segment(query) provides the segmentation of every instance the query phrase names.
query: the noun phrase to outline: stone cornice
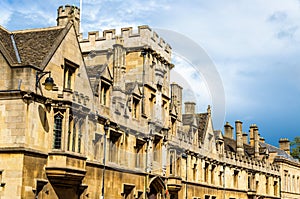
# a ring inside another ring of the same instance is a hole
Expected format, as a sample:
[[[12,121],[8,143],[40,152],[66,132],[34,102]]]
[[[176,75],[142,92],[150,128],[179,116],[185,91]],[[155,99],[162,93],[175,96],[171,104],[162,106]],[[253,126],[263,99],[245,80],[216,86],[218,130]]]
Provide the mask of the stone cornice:
[[[275,163],[284,163],[295,166],[300,168],[300,162],[296,162],[289,159],[283,157],[277,156],[274,160]]]

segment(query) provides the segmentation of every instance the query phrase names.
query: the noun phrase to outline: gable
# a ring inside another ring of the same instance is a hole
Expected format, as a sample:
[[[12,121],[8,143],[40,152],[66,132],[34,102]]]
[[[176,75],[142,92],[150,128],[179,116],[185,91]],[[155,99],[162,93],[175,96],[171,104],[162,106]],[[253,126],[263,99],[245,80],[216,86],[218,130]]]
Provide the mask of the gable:
[[[77,35],[73,27],[65,30],[67,31],[59,44],[53,49],[49,52],[50,58],[48,62],[47,58],[42,62],[47,62],[46,66],[45,65],[44,71],[51,71],[51,75],[53,78],[59,92],[60,94],[64,89],[64,69],[68,62],[74,65],[76,69],[74,73],[74,79],[72,91],[75,94],[72,99],[79,102],[83,102],[79,98],[89,99],[89,102],[92,103],[93,96],[92,89],[88,76],[84,61],[82,55],[80,47],[77,39]],[[58,98],[57,93],[51,97],[54,98]],[[75,98],[78,97],[78,100]]]
[[[203,148],[210,151],[210,152],[215,153],[216,153],[216,140],[214,132],[212,122],[212,120],[209,113],[207,116],[206,128],[203,133]]]

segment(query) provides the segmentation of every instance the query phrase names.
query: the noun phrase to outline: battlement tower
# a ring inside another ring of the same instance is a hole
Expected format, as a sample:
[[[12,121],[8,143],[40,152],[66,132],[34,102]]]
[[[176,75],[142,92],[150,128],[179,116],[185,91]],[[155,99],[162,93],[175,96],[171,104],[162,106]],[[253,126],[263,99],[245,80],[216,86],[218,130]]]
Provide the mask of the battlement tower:
[[[58,11],[57,18],[57,25],[60,26],[66,26],[70,21],[73,23],[77,34],[79,34],[80,18],[80,10],[78,7],[69,5],[64,5],[66,6],[60,6],[57,11]]]

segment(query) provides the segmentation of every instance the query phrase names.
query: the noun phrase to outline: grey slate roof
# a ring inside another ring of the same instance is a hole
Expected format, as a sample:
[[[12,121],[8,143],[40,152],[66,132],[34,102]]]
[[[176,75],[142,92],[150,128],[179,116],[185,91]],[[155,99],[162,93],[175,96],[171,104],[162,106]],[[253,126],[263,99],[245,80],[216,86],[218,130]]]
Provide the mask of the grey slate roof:
[[[236,141],[233,139],[226,137],[224,137],[224,148],[226,151],[235,152],[236,152]]]
[[[208,114],[209,113],[199,113],[201,114],[197,114],[196,116],[198,127],[199,132],[199,136],[202,140],[204,138],[207,127],[208,119],[209,119]]]
[[[207,125],[209,117],[208,118],[208,113],[201,113],[197,114],[183,114],[182,117],[182,121],[183,125],[188,126],[190,126],[194,124],[194,120],[196,119],[196,123],[198,130],[198,135],[199,139],[203,142],[205,136],[206,128],[207,130]]]
[[[16,65],[20,66],[31,65],[43,69],[47,60],[47,58],[51,58],[51,53],[53,53],[56,49],[60,43],[71,26],[71,24],[66,25],[68,26],[62,27],[59,26],[40,29],[32,29],[28,30],[16,31],[11,32],[0,26],[0,51],[5,51],[4,54],[6,53],[6,58],[10,58],[9,60],[10,65]],[[16,49],[14,48],[13,41],[14,41]],[[20,58],[20,63],[18,63],[18,58]],[[19,57],[15,56],[18,54]],[[46,61],[45,63],[42,62]]]
[[[47,29],[39,31],[13,32],[16,43],[21,60],[22,64],[27,65],[33,65],[39,67],[52,48],[53,44],[54,46],[55,41],[61,32],[64,28],[65,27],[59,27],[61,28],[51,29]]]
[[[87,68],[87,72],[89,77],[93,78],[97,78],[101,76],[100,75],[104,72],[106,65],[104,64],[100,64],[102,65],[88,66]]]
[[[224,147],[226,151],[235,152],[236,152],[236,140],[226,137],[223,137],[224,141]],[[250,157],[250,156],[254,155],[254,147],[251,146],[247,144],[243,144],[244,151],[245,155]]]
[[[12,33],[8,31],[1,26],[0,27],[0,42],[3,46],[14,63],[17,63],[16,55],[14,50],[11,38],[11,35]]]
[[[277,153],[277,156],[280,156],[286,158],[290,160],[296,161],[293,157],[286,153],[285,151],[278,148],[269,144],[265,143],[260,143],[260,146],[265,148],[268,149],[269,153]]]
[[[279,156],[286,158],[293,161],[297,161],[296,160],[284,151],[276,147],[266,143],[261,142],[259,143],[260,147],[259,150],[260,154],[263,154],[267,152],[267,149],[269,153],[276,153],[278,157]],[[233,152],[236,152],[236,141],[233,139],[226,137],[224,137],[224,144],[225,150]],[[243,144],[245,155],[249,156],[253,156],[254,154],[254,147],[251,146],[247,144]]]

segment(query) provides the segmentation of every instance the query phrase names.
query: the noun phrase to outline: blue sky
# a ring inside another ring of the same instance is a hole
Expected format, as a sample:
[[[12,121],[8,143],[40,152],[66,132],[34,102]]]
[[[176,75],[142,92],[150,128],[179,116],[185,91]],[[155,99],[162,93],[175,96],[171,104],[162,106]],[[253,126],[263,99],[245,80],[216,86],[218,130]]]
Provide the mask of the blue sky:
[[[186,36],[194,41],[203,48],[214,64],[222,80],[225,93],[226,113],[225,120],[233,124],[236,119],[244,122],[243,129],[246,133],[250,124],[255,123],[259,126],[260,132],[267,142],[277,145],[279,137],[286,137],[291,140],[296,136],[300,136],[300,28],[300,0],[265,0],[239,1],[229,0],[225,1],[217,0],[206,1],[202,0],[159,0],[129,0],[125,1],[117,0],[83,0],[82,17],[82,31],[85,35],[89,31],[109,29],[148,24],[151,27],[173,30]],[[9,30],[13,30],[44,27],[56,25],[57,6],[68,4],[79,6],[79,0],[51,0],[47,1],[39,0],[1,0],[0,5],[0,24]],[[186,99],[197,101],[197,108],[199,112],[206,111],[207,104],[211,104],[210,94],[203,77],[195,75],[191,68],[184,68],[189,64],[178,56],[173,58],[177,65],[174,75],[179,74],[184,81],[180,82],[193,91],[193,99]],[[218,124],[215,128],[221,128]]]

